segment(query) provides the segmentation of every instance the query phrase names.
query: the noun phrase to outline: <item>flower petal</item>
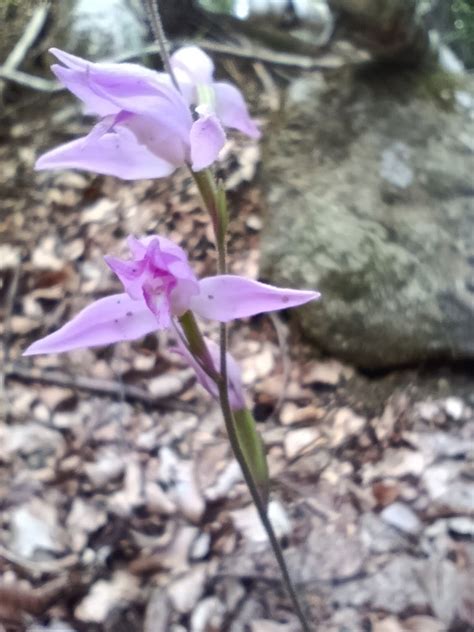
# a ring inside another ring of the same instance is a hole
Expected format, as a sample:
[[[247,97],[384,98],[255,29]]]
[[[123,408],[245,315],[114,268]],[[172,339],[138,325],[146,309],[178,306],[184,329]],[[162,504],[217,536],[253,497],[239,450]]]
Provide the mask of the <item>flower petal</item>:
[[[230,127],[238,130],[252,138],[258,139],[261,134],[259,130],[249,114],[246,104],[242,95],[236,87],[224,82],[217,82],[213,84],[216,101],[215,106],[216,114],[222,122],[225,127]]]
[[[54,73],[61,83],[66,86],[68,90],[82,101],[86,107],[86,113],[91,114],[96,114],[101,116],[105,116],[118,113],[121,109],[109,100],[98,95],[91,87],[87,74],[83,71],[66,68],[55,63],[51,68]]]
[[[220,275],[203,279],[199,282],[200,294],[192,298],[190,303],[191,309],[204,318],[226,322],[238,318],[242,318],[266,312],[297,306],[320,297],[319,292],[279,288],[238,276],[228,275]]]
[[[117,276],[121,282],[127,294],[134,300],[143,300],[143,274],[145,271],[146,265],[146,261],[144,258],[141,260],[133,260],[125,261],[109,255],[105,255],[104,260],[110,268]]]
[[[139,144],[133,133],[124,127],[118,126],[115,130],[104,134],[99,137],[93,135],[75,140],[60,146],[48,152],[39,158],[34,167],[39,170],[46,169],[62,169],[73,168],[97,172],[102,174],[116,176],[125,180],[134,180],[167,176],[175,170],[176,166],[155,155],[144,146]]]
[[[78,348],[106,345],[114,342],[137,339],[157,329],[156,319],[148,309],[143,301],[134,301],[126,294],[118,294],[100,299],[85,308],[70,321],[57,331],[35,342],[27,348],[23,355],[33,355],[47,353],[58,353]]]
[[[241,372],[239,366],[231,354],[227,352],[226,356],[227,360],[228,385],[229,399],[232,410],[240,410],[246,407],[243,385],[242,386]],[[197,376],[198,381],[201,385],[214,399],[219,400],[219,395],[218,388],[215,382],[203,369],[189,350],[185,345],[181,337],[177,337],[178,346],[172,349],[181,355],[195,371]],[[206,337],[204,339],[216,371],[219,372],[220,362],[220,347],[213,341]]]
[[[83,73],[90,82],[99,84],[104,88],[109,87],[115,94],[127,96],[132,92],[136,95],[154,94],[155,88],[162,86],[172,87],[171,81],[167,75],[137,64],[130,63],[92,62],[66,52],[56,48],[50,48],[50,52],[69,69]]]
[[[201,49],[195,46],[187,46],[179,49],[171,56],[170,61],[173,70],[181,71],[187,74],[192,83],[197,84],[207,84],[211,83],[214,71],[214,65],[210,57]]]
[[[159,103],[152,114],[148,115],[143,114],[130,116],[124,119],[123,126],[132,132],[138,144],[143,146],[154,155],[177,167],[184,165],[189,153],[189,134],[192,123],[191,115],[188,109],[179,110],[170,104]]]
[[[85,70],[92,63],[84,59],[57,48],[53,47],[47,50],[53,55],[67,67],[76,70]]]
[[[176,89],[166,73],[160,73],[137,64],[125,63],[93,63],[55,48],[49,50],[68,68],[53,65],[53,71],[69,90],[85,102],[88,109],[102,115],[113,113],[123,110],[133,113],[160,113],[164,108],[168,108],[167,117],[170,112],[181,120],[185,117],[188,130],[192,121],[185,99]],[[174,123],[172,116],[168,126]]]
[[[218,119],[215,115],[210,114],[206,116],[201,117],[193,123],[190,134],[191,156],[192,167],[195,172],[201,170],[212,164],[217,158],[219,153],[225,142],[226,137],[223,129]]]

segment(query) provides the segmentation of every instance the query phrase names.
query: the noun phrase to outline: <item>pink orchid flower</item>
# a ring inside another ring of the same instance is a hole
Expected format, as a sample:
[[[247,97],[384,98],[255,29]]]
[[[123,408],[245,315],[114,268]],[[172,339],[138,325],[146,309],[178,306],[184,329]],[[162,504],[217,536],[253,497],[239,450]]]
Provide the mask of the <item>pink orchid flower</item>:
[[[240,369],[237,363],[231,354],[228,351],[226,355],[227,360],[228,390],[230,406],[233,411],[237,411],[245,409],[246,405]],[[182,339],[178,336],[178,346],[173,348],[194,370],[198,381],[201,385],[214,399],[219,400],[219,395],[218,388],[216,383],[204,369],[189,350]],[[219,372],[220,362],[220,347],[215,342],[205,336],[204,339],[216,372]]]
[[[186,99],[172,86],[168,76],[134,64],[93,63],[54,48],[50,50],[64,65],[53,65],[52,69],[60,81],[85,104],[87,113],[97,115],[101,118],[88,135],[60,146],[39,157],[35,169],[55,169],[76,168],[115,176],[127,180],[167,176],[180,166],[188,163],[196,171],[202,170],[214,162],[225,141],[225,134],[216,114],[210,111],[203,113],[194,121]]]
[[[190,104],[198,106],[205,105],[216,114],[223,126],[236,129],[253,138],[259,138],[260,132],[250,116],[244,99],[240,91],[228,82],[213,82],[214,66],[212,60],[206,53],[196,46],[181,47],[171,57],[171,65],[183,93]]]
[[[266,284],[233,275],[219,275],[198,280],[191,269],[185,251],[165,237],[153,236],[137,239],[131,236],[127,242],[133,258],[125,261],[109,256],[105,257],[106,262],[122,282],[125,292],[99,299],[84,309],[60,329],[37,341],[27,348],[23,355],[63,352],[78,348],[105,345],[119,341],[134,340],[154,331],[170,327],[173,319],[191,310],[200,317],[224,322],[261,313],[300,305],[320,297],[319,292],[277,288]]]
[[[196,171],[206,168],[216,160],[226,138],[222,125],[237,129],[256,139],[260,133],[249,115],[243,97],[237,88],[225,82],[212,83],[213,65],[209,57],[197,47],[184,47],[172,55],[172,64],[178,76],[182,94],[175,89],[168,75],[132,63],[93,63],[55,48],[49,49],[64,65],[53,64],[52,70],[60,81],[86,105],[86,113],[102,117],[86,137],[74,140],[48,152],[39,158],[36,164],[37,170],[74,168],[88,170],[129,180],[167,176],[180,166],[188,164]],[[197,120],[193,121],[189,105],[196,105]],[[203,100],[204,93],[209,97]]]

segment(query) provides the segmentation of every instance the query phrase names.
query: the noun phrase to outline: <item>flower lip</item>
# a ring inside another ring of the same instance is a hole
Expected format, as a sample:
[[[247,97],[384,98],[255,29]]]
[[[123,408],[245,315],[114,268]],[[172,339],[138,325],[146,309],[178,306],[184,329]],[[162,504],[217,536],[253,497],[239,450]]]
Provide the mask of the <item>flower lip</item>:
[[[132,255],[131,259],[125,261],[110,256],[105,257],[106,262],[122,283],[127,294],[134,300],[144,300],[151,311],[158,317],[163,317],[168,324],[172,314],[178,315],[187,309],[192,296],[199,292],[198,282],[187,261],[186,255],[181,248],[163,237],[154,236],[149,238],[137,239],[130,236],[128,243]]]

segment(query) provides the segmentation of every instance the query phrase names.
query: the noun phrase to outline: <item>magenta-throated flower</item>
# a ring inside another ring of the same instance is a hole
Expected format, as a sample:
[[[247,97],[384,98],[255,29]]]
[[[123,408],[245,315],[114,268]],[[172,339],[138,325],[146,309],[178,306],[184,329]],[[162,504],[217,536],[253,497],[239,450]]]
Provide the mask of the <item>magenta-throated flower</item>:
[[[62,352],[78,348],[104,345],[119,341],[137,339],[151,332],[169,327],[173,318],[179,317],[189,310],[204,318],[224,322],[261,313],[300,305],[320,297],[318,292],[279,288],[235,275],[219,275],[198,280],[191,269],[184,251],[168,239],[156,235],[139,239],[130,236],[127,241],[133,258],[125,261],[109,256],[105,257],[107,263],[123,284],[125,292],[99,299],[84,309],[59,330],[35,342],[25,351],[24,355]]]
[[[234,86],[224,83],[212,83],[212,62],[201,50],[193,48],[197,64],[191,64],[188,47],[175,52],[173,64],[179,64],[183,94],[176,90],[167,74],[157,72],[135,64],[93,63],[55,48],[50,50],[63,65],[53,64],[52,70],[63,84],[85,104],[86,113],[98,116],[100,120],[87,136],[71,141],[48,152],[39,158],[36,164],[37,169],[55,169],[76,168],[119,177],[127,180],[168,176],[179,166],[189,164],[195,172],[206,168],[216,160],[225,140],[223,125],[236,128],[252,136],[258,136],[258,131],[249,116],[241,94]],[[197,97],[204,91],[216,97],[203,100]],[[194,120],[189,107],[191,103],[196,105],[197,120]],[[207,61],[208,71],[204,72],[204,57]],[[189,70],[195,68],[195,76]]]

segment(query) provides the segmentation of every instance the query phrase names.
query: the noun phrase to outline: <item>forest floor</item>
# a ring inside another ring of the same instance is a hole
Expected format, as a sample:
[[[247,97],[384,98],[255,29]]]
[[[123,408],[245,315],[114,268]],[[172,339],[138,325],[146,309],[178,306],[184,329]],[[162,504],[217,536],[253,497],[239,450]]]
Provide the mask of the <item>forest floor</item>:
[[[0,452],[0,623],[5,631],[150,632],[211,631],[290,632],[298,630],[273,559],[228,445],[218,408],[196,384],[193,374],[170,349],[166,335],[150,336],[130,344],[22,359],[21,352],[31,341],[55,329],[92,300],[120,289],[103,260],[104,253],[125,254],[124,236],[158,233],[185,246],[198,276],[214,274],[215,260],[210,226],[186,171],[160,181],[126,182],[74,172],[33,172],[36,154],[90,129],[71,100],[56,94],[13,109],[0,120],[0,313],[2,330]],[[231,330],[231,348],[240,365],[268,452],[272,483],[272,514],[293,577],[315,627],[322,632],[467,632],[474,623],[474,471],[473,466],[474,400],[468,372],[446,366],[413,368],[369,377],[305,344],[286,316],[262,316],[236,323]],[[223,164],[232,214],[229,248],[232,272],[258,277],[259,237],[263,224],[263,199],[258,184],[259,149],[253,142],[231,139]]]

